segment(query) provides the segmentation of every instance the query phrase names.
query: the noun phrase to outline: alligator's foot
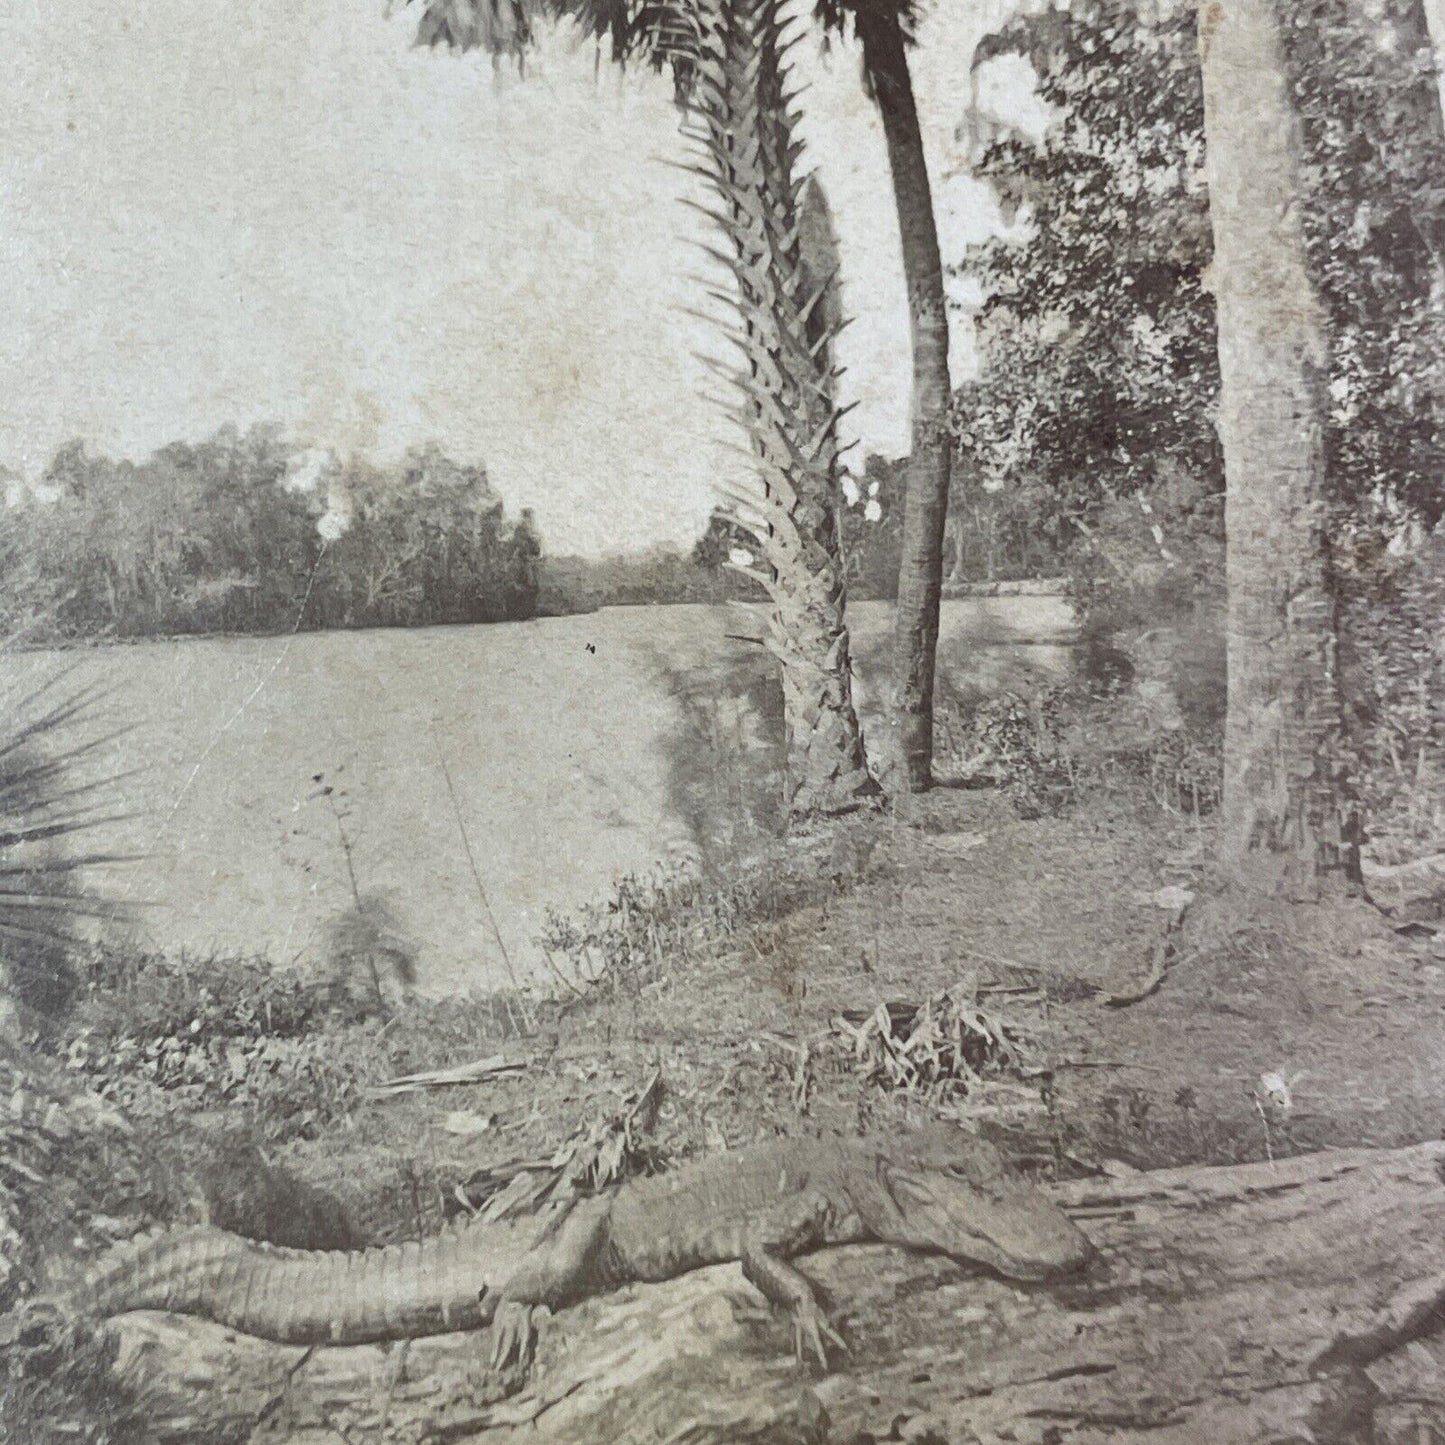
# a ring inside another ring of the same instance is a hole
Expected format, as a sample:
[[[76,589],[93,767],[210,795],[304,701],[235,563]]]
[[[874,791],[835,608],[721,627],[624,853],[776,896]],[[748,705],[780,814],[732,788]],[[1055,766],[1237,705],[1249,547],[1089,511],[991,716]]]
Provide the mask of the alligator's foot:
[[[22,1301],[6,1314],[0,1317],[0,1348],[37,1347],[54,1337],[56,1333],[74,1322],[74,1318],[57,1298],[42,1296]]]
[[[551,1312],[546,1306],[536,1306],[512,1300],[503,1300],[497,1306],[492,1322],[493,1341],[489,1367],[496,1373],[514,1367],[520,1371],[529,1367],[535,1354],[539,1322],[550,1318]]]
[[[794,1351],[801,1365],[807,1366],[811,1356],[825,1372],[829,1369],[827,1346],[832,1345],[846,1356],[850,1348],[810,1293],[790,1304],[790,1312]]]
[[[849,1348],[818,1303],[812,1283],[781,1256],[766,1247],[747,1243],[741,1252],[741,1263],[745,1277],[775,1306],[786,1310],[790,1318],[795,1352],[800,1364],[807,1365],[810,1357],[816,1360],[824,1371],[829,1369],[826,1346],[830,1343],[846,1354]],[[817,1223],[818,1209],[812,1199],[805,1199],[797,1228],[788,1235],[794,1243],[809,1238]]]

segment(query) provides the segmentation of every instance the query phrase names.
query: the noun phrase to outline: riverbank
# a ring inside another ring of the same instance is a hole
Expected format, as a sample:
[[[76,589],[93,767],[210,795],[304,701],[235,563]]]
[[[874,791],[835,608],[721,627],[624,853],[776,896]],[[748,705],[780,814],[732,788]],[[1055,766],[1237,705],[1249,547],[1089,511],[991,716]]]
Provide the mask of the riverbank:
[[[389,944],[428,996],[501,988],[551,976],[538,944],[550,907],[567,911],[604,898],[617,879],[664,863],[726,855],[767,835],[775,820],[781,702],[770,657],[729,633],[730,608],[680,606],[620,609],[519,624],[184,641],[3,658],[17,685],[68,670],[67,685],[100,695],[95,734],[128,728],[86,760],[94,776],[131,774],[115,796],[115,812],[128,815],[97,843],[136,860],[101,882],[134,908],[111,938],[118,948],[200,956],[261,954],[306,968],[325,968],[336,937],[362,913],[385,917]],[[1070,653],[1051,600],[989,599],[944,605],[941,678],[945,695],[1031,689],[1067,669]],[[876,722],[891,610],[865,602],[852,610],[865,728]],[[1041,631],[1055,640],[1026,647]]]
[[[97,1248],[147,1219],[217,1218],[264,1233],[313,1191],[342,1211],[348,1240],[391,1240],[428,1232],[522,1168],[578,1161],[611,1176],[783,1133],[892,1128],[906,1116],[952,1117],[995,1138],[1022,1170],[1048,1180],[1179,1164],[1274,1160],[1320,1148],[1401,1144],[1442,1137],[1445,1067],[1437,1020],[1445,1001],[1445,960],[1428,929],[1395,936],[1376,917],[1329,906],[1261,920],[1209,954],[1180,961],[1152,996],[1126,1008],[1109,1002],[1137,991],[1180,893],[1199,888],[1212,839],[1208,821],[1167,813],[1141,788],[1090,789],[1053,815],[1025,818],[1002,791],[944,789],[685,883],[629,886],[557,944],[577,971],[549,1002],[507,993],[374,1009],[265,968],[233,973],[219,960],[122,967],[97,983],[49,1051],[65,1076],[100,1092],[130,1120],[131,1137],[106,1142],[104,1168],[78,1179],[92,1150],[85,1134],[67,1148],[44,1188],[66,1191],[64,1208],[31,1212],[32,1228],[48,1218],[51,1257]],[[33,1439],[95,1439],[103,1403],[88,1397],[82,1429]],[[858,1389],[877,1388],[866,1352],[845,1367]],[[47,1429],[69,1417],[42,1391]]]

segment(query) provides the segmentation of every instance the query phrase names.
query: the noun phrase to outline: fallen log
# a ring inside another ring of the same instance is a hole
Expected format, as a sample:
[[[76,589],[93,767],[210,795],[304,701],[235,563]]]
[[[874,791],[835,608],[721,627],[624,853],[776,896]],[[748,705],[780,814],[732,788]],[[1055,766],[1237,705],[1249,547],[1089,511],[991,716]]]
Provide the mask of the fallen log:
[[[445,1336],[404,1346],[306,1350],[268,1345],[201,1322],[151,1314],[116,1320],[122,1343],[116,1368],[145,1401],[154,1440],[192,1440],[229,1430],[232,1438],[324,1445],[388,1440],[575,1445],[579,1442],[774,1442],[778,1445],[899,1439],[1041,1445],[1133,1441],[1155,1445],[1396,1439],[1401,1406],[1390,1385],[1404,1379],[1411,1409],[1430,1395],[1419,1374],[1445,1351],[1418,1343],[1445,1321],[1445,1143],[1392,1151],[1339,1151],[1259,1165],[1177,1170],[1061,1185],[1056,1194],[1101,1248],[1089,1276],[1066,1287],[1027,1288],[969,1272],[945,1260],[881,1247],[833,1249],[802,1261],[827,1297],[853,1352],[824,1380],[804,1373],[788,1355],[787,1331],[731,1265],[589,1301],[549,1322],[531,1376],[502,1380],[487,1372],[487,1335]]]

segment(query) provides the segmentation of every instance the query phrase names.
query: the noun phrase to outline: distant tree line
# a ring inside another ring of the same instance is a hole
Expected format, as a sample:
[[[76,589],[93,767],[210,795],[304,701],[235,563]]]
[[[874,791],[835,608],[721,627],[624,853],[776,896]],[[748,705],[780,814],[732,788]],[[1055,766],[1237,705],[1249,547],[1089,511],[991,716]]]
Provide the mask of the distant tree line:
[[[229,426],[199,444],[172,443],[142,462],[116,461],[73,441],[59,448],[34,492],[13,498],[0,514],[0,608],[9,631],[29,625],[33,635],[56,640],[492,622],[535,616],[540,592],[541,543],[530,511],[510,521],[482,466],[456,463],[434,445],[410,453],[394,466],[298,455],[277,427],[258,426],[243,433]]]
[[[51,641],[495,622],[590,611],[610,606],[765,600],[758,585],[726,566],[731,551],[751,544],[718,519],[689,551],[662,545],[604,558],[545,554],[531,510],[510,519],[483,466],[455,462],[434,445],[410,452],[396,465],[300,455],[279,427],[262,425],[243,432],[228,425],[200,443],[173,443],[140,462],[112,459],[75,440],[59,447],[34,490],[22,489],[13,475],[11,504],[0,509],[0,628]],[[896,590],[906,463],[870,454],[860,477],[846,479],[840,519],[850,596],[889,599]]]
[[[701,542],[688,552],[667,544],[636,552],[596,557],[551,554],[543,559],[539,614],[558,615],[592,611],[605,607],[674,604],[717,604],[732,600],[761,600],[761,591],[750,582],[721,568]]]

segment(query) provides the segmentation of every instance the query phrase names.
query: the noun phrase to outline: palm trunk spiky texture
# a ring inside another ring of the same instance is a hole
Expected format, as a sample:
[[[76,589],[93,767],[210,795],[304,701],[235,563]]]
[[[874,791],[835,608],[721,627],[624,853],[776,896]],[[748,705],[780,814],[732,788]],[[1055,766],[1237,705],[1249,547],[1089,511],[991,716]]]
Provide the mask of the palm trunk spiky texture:
[[[748,436],[751,481],[727,488],[730,515],[754,540],[764,566],[752,573],[768,591],[772,605],[767,645],[781,663],[786,718],[789,809],[792,818],[848,811],[878,793],[867,767],[854,703],[838,517],[839,441],[830,347],[839,322],[832,304],[834,278],[811,276],[802,241],[806,181],[795,172],[798,154],[780,0],[699,0],[690,17],[694,29],[687,43],[689,133],[699,152],[699,172],[717,199],[708,213],[724,235],[724,247],[712,253],[733,274],[739,323],[730,335],[742,359],[724,372],[736,398],[728,408]]]

